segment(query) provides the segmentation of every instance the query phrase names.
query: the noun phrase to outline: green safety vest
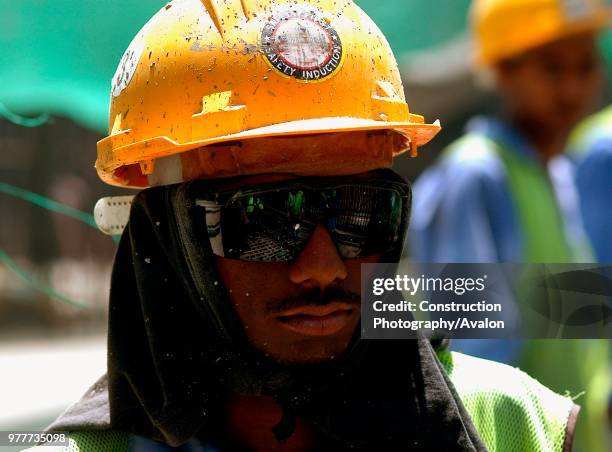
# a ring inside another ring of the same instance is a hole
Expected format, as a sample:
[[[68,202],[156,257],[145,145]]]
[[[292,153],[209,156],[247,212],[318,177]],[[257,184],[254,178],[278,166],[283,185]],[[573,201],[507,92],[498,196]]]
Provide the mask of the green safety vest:
[[[451,145],[445,154],[445,158],[449,159],[461,154],[469,154],[490,155],[501,160],[506,174],[510,196],[523,236],[523,250],[524,262],[541,263],[566,263],[574,261],[574,256],[580,252],[571,248],[567,240],[560,211],[548,176],[543,167],[538,163],[519,156],[511,150],[506,148],[499,143],[479,133],[469,133]]]
[[[569,416],[574,405],[570,398],[561,396],[546,388],[523,372],[506,365],[453,352],[443,351],[438,355],[483,441],[491,452],[562,452],[565,443],[566,431]],[[29,449],[30,452],[127,452],[129,434],[117,431],[90,431],[70,434],[70,444],[65,447],[37,447]]]
[[[501,161],[505,170],[511,199],[524,239],[523,250],[524,262],[542,263],[593,262],[593,256],[588,242],[569,244],[564,229],[561,214],[548,175],[539,163],[520,157],[516,152],[481,134],[469,133],[450,146],[444,157],[451,158],[462,153],[492,155]],[[610,348],[608,340],[532,340],[526,341],[519,364],[521,368],[548,387],[559,393],[581,395],[579,402],[583,407],[581,414],[576,443],[577,449],[590,452],[607,452],[610,447],[607,430],[607,409],[609,389],[609,372],[608,367]],[[597,121],[608,119],[612,122],[612,106]]]
[[[603,135],[610,135],[612,132],[612,105],[589,117],[577,126],[570,136],[567,148],[570,154],[577,156],[581,155],[589,149],[595,141]]]

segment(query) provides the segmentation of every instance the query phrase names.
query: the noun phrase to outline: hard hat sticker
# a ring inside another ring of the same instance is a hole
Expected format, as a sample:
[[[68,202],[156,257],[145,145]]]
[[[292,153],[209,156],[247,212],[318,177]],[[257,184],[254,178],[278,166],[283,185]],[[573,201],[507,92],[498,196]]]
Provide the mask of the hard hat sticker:
[[[113,97],[118,97],[129,84],[135,72],[145,47],[145,43],[141,36],[137,36],[132,42],[124,54],[120,62],[112,81],[112,93]]]
[[[343,60],[343,50],[340,38],[335,29],[323,18],[317,12],[310,10],[291,10],[280,14],[269,21],[265,26],[262,33],[262,47],[264,55],[272,67],[285,76],[295,78],[302,81],[316,81],[324,79],[335,73],[341,65]]]

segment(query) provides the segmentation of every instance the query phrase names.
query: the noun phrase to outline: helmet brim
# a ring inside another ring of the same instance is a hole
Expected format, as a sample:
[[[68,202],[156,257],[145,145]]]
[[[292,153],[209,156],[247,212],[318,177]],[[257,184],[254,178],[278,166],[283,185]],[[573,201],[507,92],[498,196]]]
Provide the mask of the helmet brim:
[[[214,145],[235,141],[253,140],[260,138],[366,131],[387,130],[396,132],[406,137],[414,150],[430,141],[441,129],[439,121],[429,124],[424,123],[422,117],[417,115],[410,115],[411,122],[390,122],[348,117],[332,117],[302,120],[282,123],[256,128],[237,133],[198,140],[183,143],[179,143],[165,136],[161,136],[138,142],[129,143],[129,130],[108,137],[98,142],[99,157],[96,163],[96,167],[101,178],[108,183],[115,185],[126,185],[117,180],[115,170],[125,166],[150,162],[156,159]],[[394,153],[398,155],[409,149]]]

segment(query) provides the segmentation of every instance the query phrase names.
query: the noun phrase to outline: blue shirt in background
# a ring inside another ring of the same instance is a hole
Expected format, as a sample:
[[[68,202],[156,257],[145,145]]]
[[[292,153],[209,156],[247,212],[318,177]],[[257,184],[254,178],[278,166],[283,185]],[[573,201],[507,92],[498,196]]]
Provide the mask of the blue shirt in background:
[[[524,236],[514,204],[504,164],[500,157],[489,149],[465,146],[447,155],[443,155],[436,165],[425,172],[416,182],[414,188],[414,204],[409,239],[409,254],[414,261],[434,263],[451,263],[524,262]],[[564,231],[569,243],[584,244],[586,239],[581,219],[577,193],[572,172],[573,168],[568,158],[561,156],[550,161],[547,170],[563,221]],[[529,143],[513,128],[500,120],[489,118],[475,118],[467,125],[467,134],[480,134],[497,143],[521,159],[529,159],[540,165],[538,155]],[[469,354],[510,364],[517,363],[521,345],[520,341],[500,340],[454,340],[452,348]],[[507,308],[508,321],[513,321],[518,314]]]
[[[410,234],[410,254],[416,261],[437,263],[454,262],[524,262],[523,235],[518,216],[515,210],[503,162],[495,153],[482,149],[468,149],[464,147],[451,155],[443,158],[418,179],[414,187],[414,201]],[[574,244],[584,243],[585,237],[576,188],[573,179],[571,162],[564,156],[559,156],[551,161],[547,169],[560,209],[568,242]],[[499,120],[488,118],[475,118],[468,124],[467,132],[481,134],[498,143],[521,158],[537,161],[538,157],[535,151],[523,137],[510,126]]]
[[[576,167],[576,184],[579,194],[581,211],[586,231],[590,239],[595,255],[600,263],[612,263],[612,132],[593,139],[589,147],[578,155],[575,161]]]

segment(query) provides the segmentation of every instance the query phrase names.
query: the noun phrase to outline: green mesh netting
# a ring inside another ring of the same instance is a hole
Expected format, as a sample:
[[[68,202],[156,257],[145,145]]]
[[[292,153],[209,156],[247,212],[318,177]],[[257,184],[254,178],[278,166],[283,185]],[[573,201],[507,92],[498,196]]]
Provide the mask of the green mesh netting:
[[[491,452],[551,452],[562,451],[565,438],[566,425],[573,403],[571,399],[554,393],[520,370],[497,363],[456,353],[443,353],[439,358],[449,373],[454,385],[483,440]]]
[[[129,435],[123,432],[115,431],[89,431],[91,432],[74,433],[70,434],[69,443],[67,446],[59,446],[55,447],[43,446],[33,447],[23,452],[126,452],[128,448]]]
[[[95,452],[99,451],[120,452],[126,451],[128,447],[128,441],[129,435],[125,433],[117,431],[101,431],[97,432],[77,433],[71,434],[70,444],[64,452],[78,452],[80,451]]]

